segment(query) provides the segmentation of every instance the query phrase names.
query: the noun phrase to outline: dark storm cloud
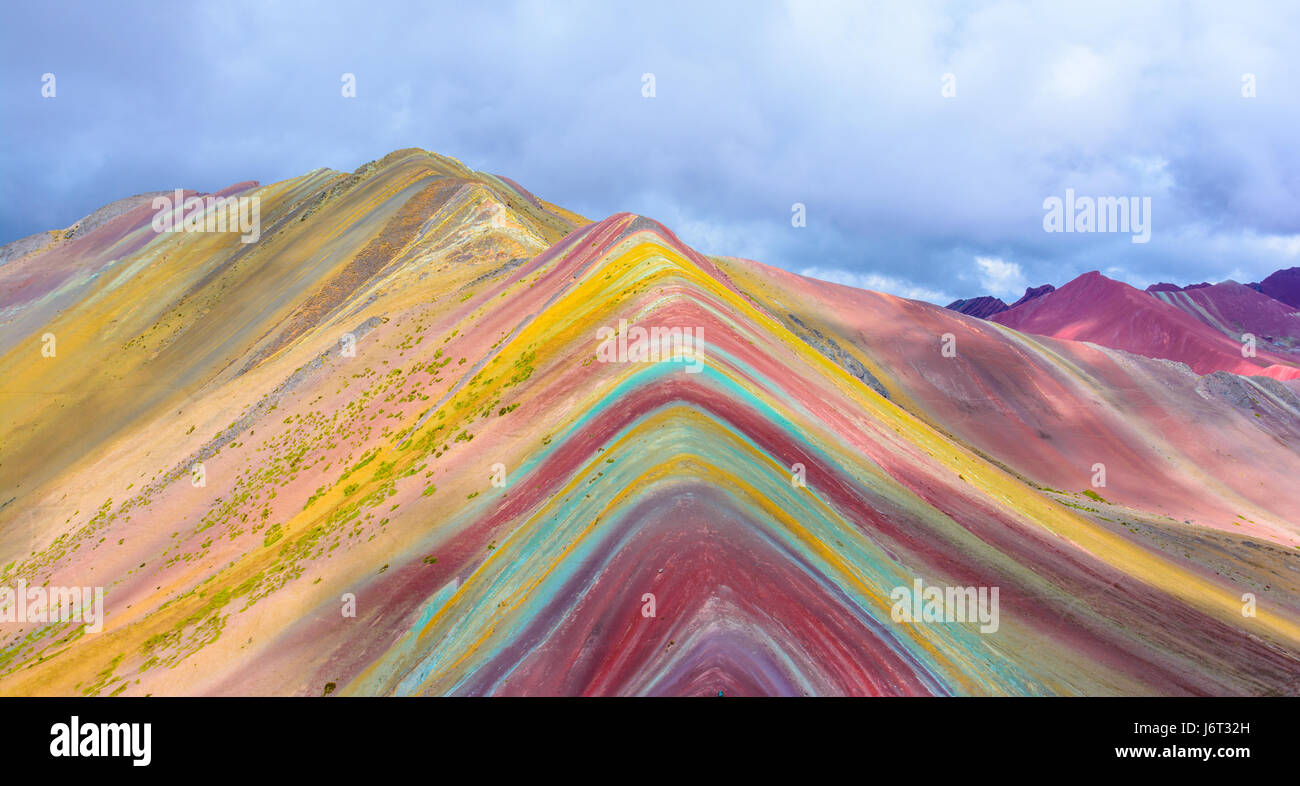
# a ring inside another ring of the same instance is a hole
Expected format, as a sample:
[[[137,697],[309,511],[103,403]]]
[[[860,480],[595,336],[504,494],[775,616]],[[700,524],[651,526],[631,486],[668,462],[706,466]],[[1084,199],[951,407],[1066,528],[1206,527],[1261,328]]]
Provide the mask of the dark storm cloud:
[[[399,147],[420,146],[513,178],[548,199],[595,218],[624,209],[658,217],[703,251],[752,257],[796,271],[935,300],[1065,280],[1094,267],[1131,283],[1257,278],[1300,261],[1300,169],[1292,139],[1300,122],[1300,62],[1290,54],[1300,28],[1297,10],[1250,4],[998,3],[983,6],[910,3],[521,3],[502,7],[374,2],[351,4],[226,4],[82,3],[10,7],[0,37],[1,242],[67,224],[119,196],[180,186],[212,190],[246,178],[270,182],[323,166],[347,171]],[[1152,242],[1133,245],[1126,235],[1044,234],[1042,200],[1070,188],[1087,195],[1152,197]],[[357,98],[341,97],[341,74],[356,74]],[[807,228],[791,227],[791,205],[806,204]],[[55,74],[57,97],[41,98],[41,76]],[[655,74],[656,97],[642,97],[642,74]],[[1245,73],[1255,74],[1257,97],[1241,96]],[[955,75],[956,97],[940,95],[945,73]]]

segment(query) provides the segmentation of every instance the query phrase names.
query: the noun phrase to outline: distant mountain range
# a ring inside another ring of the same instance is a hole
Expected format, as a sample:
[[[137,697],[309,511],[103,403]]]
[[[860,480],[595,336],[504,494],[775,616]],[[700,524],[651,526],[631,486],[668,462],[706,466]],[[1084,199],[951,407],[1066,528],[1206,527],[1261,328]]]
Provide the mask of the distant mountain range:
[[[1244,285],[1231,281],[1185,285],[1158,283],[1143,291],[1093,271],[1082,275],[1057,289],[1050,284],[1028,289],[1024,297],[1009,306],[988,295],[954,302],[946,308],[971,316],[990,320],[1028,333],[1089,342],[1146,356],[1182,362],[1201,375],[1219,371],[1289,380],[1300,376],[1300,267],[1275,272],[1261,282]]]

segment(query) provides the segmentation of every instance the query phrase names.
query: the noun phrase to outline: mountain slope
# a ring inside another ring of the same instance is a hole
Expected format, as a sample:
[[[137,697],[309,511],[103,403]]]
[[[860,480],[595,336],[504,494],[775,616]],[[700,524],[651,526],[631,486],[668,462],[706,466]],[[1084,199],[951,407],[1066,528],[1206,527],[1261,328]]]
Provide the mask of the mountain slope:
[[[1300,491],[1288,480],[1300,434],[1300,399],[1285,385],[1267,377],[1241,377],[1220,372],[1203,377],[1179,365],[1086,343],[1018,333],[988,321],[957,317],[935,306],[803,278],[750,261],[727,269],[729,275],[808,342],[838,356],[900,406],[1041,487],[1078,493],[1092,488],[1095,463],[1107,467],[1107,486],[1098,490],[1108,500],[1155,517],[1175,517],[1229,532],[1243,531],[1288,545],[1294,544],[1294,511],[1300,508]],[[953,357],[943,355],[944,337],[952,336]]]
[[[1231,281],[1225,281],[1218,284],[1181,288],[1170,285],[1148,288],[1148,292],[1161,301],[1180,309],[1207,325],[1238,342],[1245,333],[1253,334],[1259,344],[1286,357],[1300,346],[1300,311],[1247,286]]]

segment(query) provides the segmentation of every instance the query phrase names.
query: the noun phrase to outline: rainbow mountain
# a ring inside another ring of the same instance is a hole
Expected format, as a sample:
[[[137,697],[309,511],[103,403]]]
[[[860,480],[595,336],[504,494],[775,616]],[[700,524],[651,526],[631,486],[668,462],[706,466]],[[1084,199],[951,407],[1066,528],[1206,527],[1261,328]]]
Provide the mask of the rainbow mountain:
[[[1295,381],[1210,372],[1088,343],[1027,333],[924,303],[808,279],[746,259],[701,256],[655,220],[623,213],[594,222],[536,197],[517,184],[422,150],[401,150],[348,174],[321,169],[278,184],[239,183],[221,194],[259,198],[261,226],[255,243],[232,233],[155,231],[153,194],[120,201],[72,226],[0,249],[0,588],[103,587],[102,629],[74,620],[8,620],[0,594],[0,693],[58,695],[1252,695],[1300,693],[1300,404]],[[996,621],[899,614],[899,592],[921,587],[996,590]],[[683,337],[654,359],[625,356],[635,329]]]

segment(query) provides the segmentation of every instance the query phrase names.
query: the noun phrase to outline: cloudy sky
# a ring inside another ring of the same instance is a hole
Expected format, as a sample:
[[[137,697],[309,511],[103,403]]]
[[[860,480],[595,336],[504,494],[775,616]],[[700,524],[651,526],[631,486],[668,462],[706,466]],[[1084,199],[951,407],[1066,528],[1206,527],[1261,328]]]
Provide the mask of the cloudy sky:
[[[347,171],[399,147],[423,147],[516,180],[539,195],[596,219],[624,209],[658,218],[701,251],[749,257],[810,275],[937,302],[988,293],[1014,299],[1027,285],[1067,280],[1092,268],[1141,287],[1156,281],[1251,280],[1300,263],[1300,7],[1295,4],[1082,2],[711,2],[331,3],[85,3],[9,6],[0,38],[0,243],[62,226],[121,196],[181,186],[210,191],[247,178],[269,183],[324,166]],[[1043,201],[1068,189],[1080,195],[1151,197],[1151,242],[1133,243],[1129,234],[1045,233]],[[356,98],[342,97],[342,74],[355,74]],[[791,226],[794,204],[805,205],[806,227]],[[46,73],[55,75],[55,98],[41,96]],[[654,76],[654,98],[644,96],[647,73]]]

